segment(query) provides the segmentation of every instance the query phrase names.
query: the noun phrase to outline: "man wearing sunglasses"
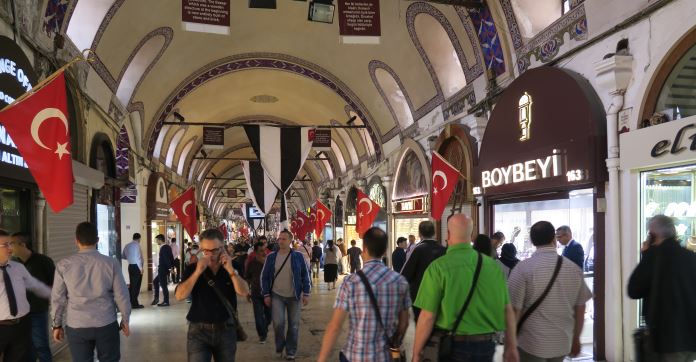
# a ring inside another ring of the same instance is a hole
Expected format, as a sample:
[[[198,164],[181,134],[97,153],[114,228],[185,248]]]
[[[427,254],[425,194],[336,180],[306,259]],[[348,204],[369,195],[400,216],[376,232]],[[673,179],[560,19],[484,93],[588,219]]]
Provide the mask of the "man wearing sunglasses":
[[[200,234],[200,252],[197,262],[188,265],[184,271],[182,282],[176,287],[175,298],[180,301],[190,296],[192,301],[187,317],[189,324],[187,339],[188,361],[210,362],[212,357],[217,361],[231,362],[235,361],[236,345],[237,341],[235,319],[230,313],[236,313],[237,307],[237,299],[235,294],[245,297],[248,293],[248,287],[246,282],[233,267],[233,258],[224,250],[222,233],[216,229],[207,229]]]

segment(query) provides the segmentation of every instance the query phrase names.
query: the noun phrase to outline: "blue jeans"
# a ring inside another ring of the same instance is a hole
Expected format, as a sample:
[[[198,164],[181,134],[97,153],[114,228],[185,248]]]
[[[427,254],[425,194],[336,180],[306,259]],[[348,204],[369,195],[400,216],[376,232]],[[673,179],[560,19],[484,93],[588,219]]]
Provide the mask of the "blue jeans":
[[[48,321],[48,312],[37,312],[35,313],[30,313],[29,317],[32,325],[32,349],[30,350],[29,357],[31,361],[36,361],[37,359],[41,362],[48,362],[52,361],[52,355],[49,344]]]
[[[252,296],[252,301],[255,323],[256,328],[258,335],[261,340],[266,340],[268,332],[268,328],[272,321],[271,308],[266,306],[264,302],[264,298],[261,296]]]
[[[285,349],[287,355],[296,355],[298,345],[299,337],[300,302],[294,297],[289,298],[280,296],[274,293],[272,296],[272,314],[275,336],[276,352],[280,353]],[[287,313],[288,327],[286,333],[285,324],[286,313]]]
[[[67,339],[73,362],[90,362],[94,361],[94,351],[96,347],[99,362],[116,362],[120,360],[120,344],[119,327],[116,321],[106,326],[95,328],[72,328],[68,326],[65,329]]]
[[[187,334],[187,353],[189,362],[210,362],[212,357],[217,362],[234,362],[235,358],[237,338],[235,327],[229,327],[223,328],[219,326],[214,327],[208,324],[196,323],[190,323]]]
[[[475,342],[460,342],[454,341],[452,344],[452,348],[450,357],[442,362],[492,362],[495,352],[495,342],[491,341]]]

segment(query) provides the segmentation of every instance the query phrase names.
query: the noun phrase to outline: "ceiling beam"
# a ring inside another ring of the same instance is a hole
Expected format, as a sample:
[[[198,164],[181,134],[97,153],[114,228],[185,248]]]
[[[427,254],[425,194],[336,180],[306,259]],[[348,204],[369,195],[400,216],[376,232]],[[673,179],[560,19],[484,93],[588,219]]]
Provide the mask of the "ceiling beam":
[[[268,127],[285,128],[291,128],[306,127],[322,129],[364,129],[368,127],[365,124],[357,125],[312,125],[292,126],[288,125],[266,124],[257,124]],[[167,121],[162,122],[163,125],[178,126],[211,126],[228,128],[241,127],[248,125],[249,124],[229,124],[210,122],[189,122]]]
[[[208,157],[196,156],[192,159],[203,160],[221,160],[244,161],[258,161],[258,159],[257,158],[247,157]],[[312,161],[330,161],[330,158],[313,157],[309,157],[305,160]]]

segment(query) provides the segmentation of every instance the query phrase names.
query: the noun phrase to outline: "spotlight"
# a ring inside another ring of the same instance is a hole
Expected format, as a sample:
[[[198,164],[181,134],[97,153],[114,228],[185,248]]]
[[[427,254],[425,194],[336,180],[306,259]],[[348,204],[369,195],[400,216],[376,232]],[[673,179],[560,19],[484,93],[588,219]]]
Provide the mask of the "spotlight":
[[[332,0],[315,0],[309,3],[309,7],[308,20],[312,21],[332,24],[333,22],[335,7],[332,3]]]
[[[353,124],[357,118],[357,115],[352,116],[347,122],[346,121],[347,125],[353,125]]]
[[[208,155],[207,154],[205,151],[206,150],[201,149],[201,151],[200,151],[203,157],[203,158],[207,158]]]
[[[185,117],[184,117],[179,113],[176,111],[174,111],[173,114],[174,118],[175,118],[180,122],[185,122]]]

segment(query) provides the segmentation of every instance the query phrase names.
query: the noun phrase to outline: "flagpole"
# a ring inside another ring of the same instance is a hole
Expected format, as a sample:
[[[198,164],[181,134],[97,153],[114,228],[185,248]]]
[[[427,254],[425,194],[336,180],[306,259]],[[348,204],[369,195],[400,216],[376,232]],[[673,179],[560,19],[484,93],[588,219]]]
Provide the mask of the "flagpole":
[[[91,63],[96,59],[95,57],[96,55],[94,51],[90,49],[85,49],[80,56],[77,56],[40,82],[27,92],[23,94],[13,102],[2,108],[0,111],[1,112],[11,108],[15,106],[25,99],[33,94],[38,91],[51,81],[56,78],[59,74],[63,72],[69,67],[78,62],[85,61]],[[84,53],[87,53],[87,56],[85,57]]]
[[[445,163],[454,169],[455,169],[458,174],[466,181],[468,181],[468,177],[467,177],[463,174],[455,167],[448,162],[444,157],[437,152],[433,150],[433,154],[437,154],[444,163]]]

